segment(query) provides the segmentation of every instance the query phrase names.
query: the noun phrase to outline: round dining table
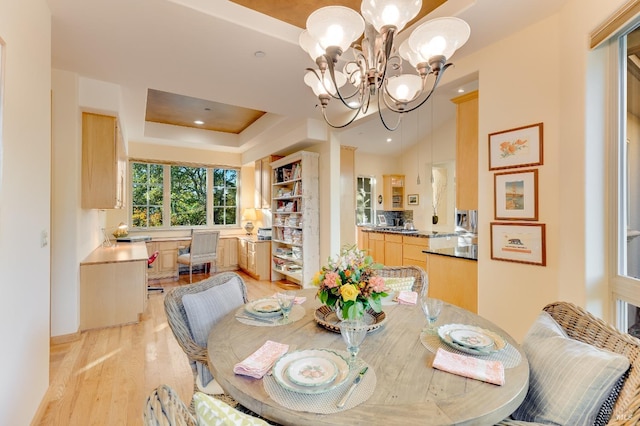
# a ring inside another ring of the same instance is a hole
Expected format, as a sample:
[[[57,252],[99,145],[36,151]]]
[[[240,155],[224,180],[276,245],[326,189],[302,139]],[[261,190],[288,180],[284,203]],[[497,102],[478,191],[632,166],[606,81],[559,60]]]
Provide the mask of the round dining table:
[[[321,414],[287,408],[272,399],[260,379],[233,373],[234,366],[249,356],[269,340],[289,345],[289,352],[310,349],[326,349],[345,352],[346,348],[341,335],[318,324],[315,314],[321,304],[315,296],[317,289],[303,289],[296,294],[307,298],[301,306],[305,309],[303,318],[284,325],[272,326],[249,325],[240,321],[233,312],[225,317],[212,328],[208,341],[208,353],[212,374],[227,394],[252,411],[269,420],[284,425],[387,425],[391,424],[414,425],[448,425],[453,424],[492,425],[509,416],[523,401],[528,390],[529,368],[525,354],[515,340],[496,325],[480,316],[459,307],[445,303],[436,325],[456,323],[481,327],[502,336],[513,352],[520,355],[517,365],[505,369],[505,385],[496,385],[435,369],[431,366],[436,355],[426,347],[420,337],[426,321],[419,305],[388,305],[382,307],[386,317],[381,327],[368,333],[357,355],[375,371],[375,387],[370,397],[355,407],[329,414]]]

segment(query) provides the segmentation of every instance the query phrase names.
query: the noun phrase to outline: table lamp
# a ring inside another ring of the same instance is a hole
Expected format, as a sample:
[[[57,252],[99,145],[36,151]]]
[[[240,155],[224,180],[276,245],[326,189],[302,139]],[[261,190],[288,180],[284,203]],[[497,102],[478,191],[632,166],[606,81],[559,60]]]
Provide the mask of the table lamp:
[[[244,228],[246,231],[247,235],[251,235],[254,228],[255,227],[252,221],[256,220],[256,213],[255,208],[246,208],[243,212],[241,220],[246,221]]]

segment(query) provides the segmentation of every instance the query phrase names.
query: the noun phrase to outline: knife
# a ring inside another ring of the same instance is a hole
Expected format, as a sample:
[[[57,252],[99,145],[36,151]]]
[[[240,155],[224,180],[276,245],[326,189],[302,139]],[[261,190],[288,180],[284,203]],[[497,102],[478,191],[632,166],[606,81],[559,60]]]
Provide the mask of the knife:
[[[361,381],[368,369],[368,366],[365,366],[359,373],[357,377],[356,377],[348,390],[341,400],[337,403],[337,408],[343,408],[357,386]]]

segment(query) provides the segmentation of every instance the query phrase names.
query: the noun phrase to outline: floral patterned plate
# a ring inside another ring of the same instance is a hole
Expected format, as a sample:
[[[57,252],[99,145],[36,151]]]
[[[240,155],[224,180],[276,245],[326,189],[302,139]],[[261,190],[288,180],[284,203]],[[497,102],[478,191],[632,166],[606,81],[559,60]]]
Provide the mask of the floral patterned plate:
[[[491,331],[476,326],[461,324],[448,324],[438,327],[438,335],[442,341],[451,347],[467,354],[483,356],[488,355],[503,350],[507,344],[505,340],[498,334]],[[451,333],[458,330],[469,330],[486,335],[493,340],[494,344],[487,347],[471,347],[460,344],[453,340]]]
[[[272,370],[272,374],[277,383],[286,389],[294,392],[306,394],[318,394],[330,391],[344,383],[349,376],[349,366],[347,362],[343,357],[332,351],[327,349],[315,349],[290,352],[282,356],[275,364]],[[299,360],[313,358],[323,358],[335,364],[337,372],[334,379],[314,386],[302,385],[296,383],[289,378],[288,370],[291,364]]]
[[[338,373],[338,369],[335,363],[330,359],[324,356],[309,356],[292,361],[286,368],[287,377],[294,383],[301,386],[321,386],[333,381],[336,377]]]
[[[277,301],[275,298],[265,298],[250,302],[245,305],[245,310],[247,313],[257,317],[273,317],[281,315],[281,310]]]

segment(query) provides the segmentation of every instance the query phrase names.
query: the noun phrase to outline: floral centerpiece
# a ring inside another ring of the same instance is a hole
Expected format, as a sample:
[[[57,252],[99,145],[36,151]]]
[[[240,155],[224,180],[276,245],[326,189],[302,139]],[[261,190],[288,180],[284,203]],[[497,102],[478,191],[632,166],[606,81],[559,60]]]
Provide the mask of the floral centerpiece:
[[[377,312],[381,312],[381,298],[387,296],[384,279],[376,274],[382,265],[374,263],[372,257],[355,247],[344,248],[336,258],[329,258],[327,265],[322,267],[316,274],[313,280],[314,284],[319,287],[317,296],[323,304],[335,309],[339,317],[350,319],[363,317],[366,310],[370,308]]]

